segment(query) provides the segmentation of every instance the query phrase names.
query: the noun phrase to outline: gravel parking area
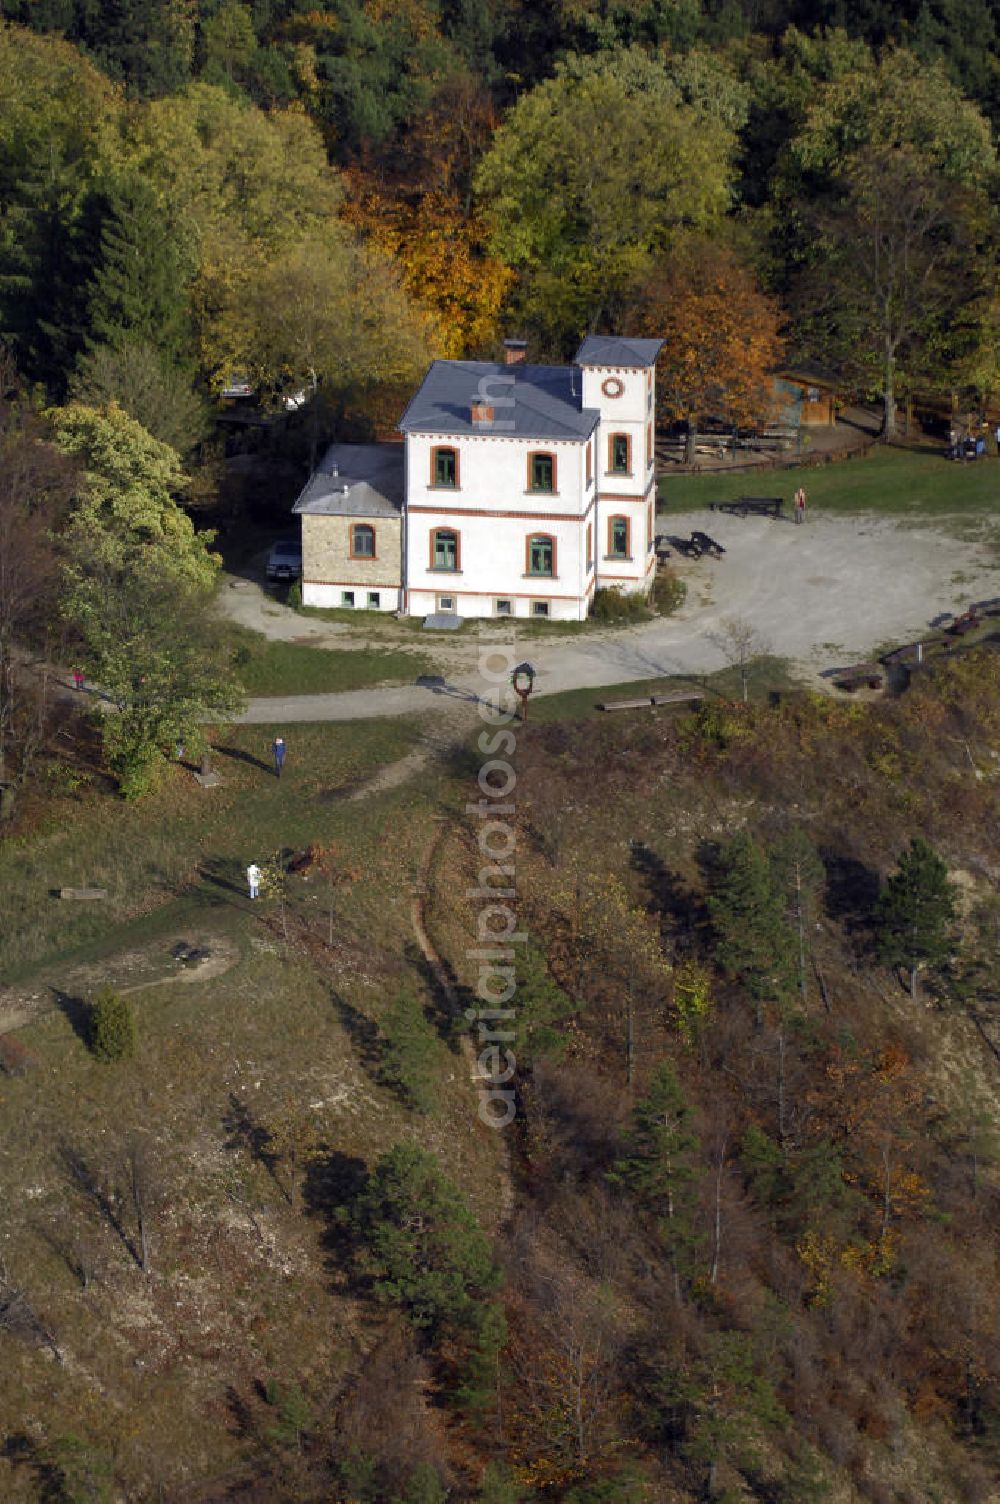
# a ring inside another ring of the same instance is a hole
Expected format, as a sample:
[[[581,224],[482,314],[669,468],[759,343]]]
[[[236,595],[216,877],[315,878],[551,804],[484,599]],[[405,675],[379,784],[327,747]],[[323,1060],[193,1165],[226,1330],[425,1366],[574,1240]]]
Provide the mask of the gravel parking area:
[[[967,517],[923,526],[878,516],[830,517],[812,515],[804,525],[701,511],[685,514],[660,513],[657,529],[683,537],[697,528],[709,532],[727,551],[722,559],[673,560],[689,591],[678,614],[629,629],[589,631],[576,636],[530,637],[521,650],[538,668],[538,694],[615,684],[673,674],[711,672],[724,666],[724,657],[714,640],[729,617],[752,625],[763,650],[791,660],[803,673],[818,680],[823,670],[869,656],[874,648],[915,639],[941,614],[960,611],[971,602],[1000,595],[1000,561],[996,533],[987,518],[973,524]],[[317,646],[364,646],[364,631],[308,621],[276,605],[256,587],[248,584],[235,591],[223,589],[222,602],[245,625],[275,637],[312,641]],[[425,690],[371,690],[344,696],[312,696],[301,706],[296,696],[258,708],[249,718],[348,719],[366,715],[406,713],[430,703]],[[405,632],[405,642],[433,653],[452,686],[476,692],[477,635],[447,640]]]

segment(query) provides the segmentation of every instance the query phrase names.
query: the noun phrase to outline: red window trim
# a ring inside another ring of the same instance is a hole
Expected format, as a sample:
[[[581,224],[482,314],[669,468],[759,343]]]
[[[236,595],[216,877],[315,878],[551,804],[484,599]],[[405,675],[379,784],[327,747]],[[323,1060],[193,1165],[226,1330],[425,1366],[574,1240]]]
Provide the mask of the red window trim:
[[[608,475],[625,476],[631,476],[633,472],[632,467],[632,437],[627,433],[618,432],[608,434],[608,456],[607,471]],[[614,467],[614,458],[615,440],[625,438],[626,444],[626,470],[619,470]]]
[[[541,495],[553,495],[558,494],[558,459],[556,454],[550,451],[529,451],[527,458],[527,466],[526,489],[528,494]],[[550,490],[533,487],[533,469],[534,459],[543,457],[551,460],[552,468],[552,486]]]
[[[449,575],[461,572],[461,532],[457,528],[431,528],[429,535],[429,570],[439,574],[445,574]],[[447,532],[453,534],[456,540],[455,559],[456,557],[455,568],[451,570],[435,564],[436,544],[436,537],[441,532]]]
[[[377,532],[373,524],[367,523],[350,524],[350,551],[349,556],[351,560],[368,561],[377,561]],[[355,547],[355,536],[357,529],[366,526],[372,533],[372,553],[357,553]]]
[[[608,520],[607,559],[627,559],[632,557],[631,542],[631,519],[623,514],[613,514]],[[623,522],[625,526],[626,545],[624,552],[615,552],[614,547],[614,526],[616,522]]]
[[[429,487],[433,489],[451,491],[461,489],[460,465],[461,458],[459,449],[451,445],[436,445],[431,448],[430,455],[430,466]],[[448,452],[455,456],[455,480],[453,485],[447,485],[437,481],[437,455],[442,452]]]
[[[533,579],[556,579],[558,575],[557,540],[555,536],[550,534],[536,532],[526,535],[525,552],[525,577]],[[551,573],[543,574],[533,572],[530,567],[531,545],[535,539],[543,539],[551,543],[552,561]]]

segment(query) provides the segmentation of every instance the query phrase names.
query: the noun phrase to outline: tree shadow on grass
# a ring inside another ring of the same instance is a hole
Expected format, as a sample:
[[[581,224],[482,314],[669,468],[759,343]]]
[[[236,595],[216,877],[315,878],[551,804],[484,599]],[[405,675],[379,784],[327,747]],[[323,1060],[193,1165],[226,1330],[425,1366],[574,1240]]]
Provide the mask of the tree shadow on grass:
[[[342,1025],[352,1040],[360,1062],[368,1074],[377,1082],[384,1055],[384,1045],[377,1026],[374,1022],[332,988],[330,992],[331,1001]]]
[[[287,1197],[287,1193],[278,1176],[279,1155],[273,1147],[273,1134],[265,1125],[256,1119],[247,1105],[234,1093],[230,1093],[228,1109],[223,1117],[223,1127],[227,1135],[224,1146],[228,1151],[244,1151],[253,1162],[262,1166],[283,1195]]]
[[[231,893],[246,897],[247,887],[244,865],[234,858],[215,856],[206,858],[198,869],[202,881],[227,893]]]
[[[91,1004],[83,998],[56,988],[51,988],[55,1003],[67,1020],[74,1032],[84,1045],[89,1047],[90,1037],[90,1025],[92,1010]]]
[[[659,855],[644,842],[638,841],[632,844],[631,859],[632,867],[646,879],[652,910],[658,917],[666,937],[673,941],[681,951],[703,952],[707,949],[711,926],[708,909],[703,896],[689,887],[679,872],[668,867]]]
[[[881,890],[881,882],[878,872],[854,857],[821,848],[820,855],[826,874],[824,905],[828,916],[842,923],[849,933],[863,934],[871,930],[875,910]]]
[[[141,1253],[123,1221],[123,1201],[118,1189],[106,1174],[102,1173],[80,1150],[63,1140],[58,1147],[58,1156],[67,1180],[77,1192],[95,1208],[135,1263],[142,1269]]]
[[[274,772],[273,764],[265,761],[240,748],[229,746],[215,745],[212,750],[219,756],[242,762],[246,764],[273,776]]]
[[[302,1187],[302,1198],[307,1214],[320,1220],[324,1224],[321,1239],[331,1274],[346,1276],[349,1289],[355,1293],[368,1288],[367,1282],[352,1267],[355,1238],[349,1219],[350,1210],[368,1184],[368,1168],[362,1159],[335,1150],[310,1160]]]
[[[458,1049],[460,1036],[467,1027],[466,1010],[478,1010],[481,1005],[475,993],[458,980],[452,967],[446,959],[439,957],[436,965],[431,963],[415,945],[407,945],[404,954],[409,965],[421,980],[431,1000],[426,1014],[442,1041],[454,1052]]]

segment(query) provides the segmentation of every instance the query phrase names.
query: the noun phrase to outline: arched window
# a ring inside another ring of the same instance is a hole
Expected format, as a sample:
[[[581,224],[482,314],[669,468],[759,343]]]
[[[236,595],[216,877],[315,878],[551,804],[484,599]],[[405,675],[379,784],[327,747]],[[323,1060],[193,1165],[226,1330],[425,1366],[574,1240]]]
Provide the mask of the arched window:
[[[608,553],[610,557],[619,558],[629,558],[630,528],[628,517],[622,516],[612,516],[609,520],[609,536]]]
[[[438,528],[430,533],[430,567],[435,570],[450,571],[457,571],[459,567],[460,534],[455,530]]]
[[[459,484],[459,463],[457,450],[450,447],[437,447],[431,450],[431,485],[435,487],[448,488],[457,488]]]
[[[526,558],[526,573],[533,576],[553,577],[555,573],[555,539],[549,535],[532,535],[527,539]]]
[[[609,473],[627,475],[631,473],[631,438],[628,434],[614,433],[609,436],[609,461],[608,465]]]
[[[528,489],[533,492],[552,493],[556,492],[556,457],[551,453],[533,452],[528,456]]]
[[[375,528],[368,524],[354,524],[351,529],[351,557],[361,559],[375,558]]]

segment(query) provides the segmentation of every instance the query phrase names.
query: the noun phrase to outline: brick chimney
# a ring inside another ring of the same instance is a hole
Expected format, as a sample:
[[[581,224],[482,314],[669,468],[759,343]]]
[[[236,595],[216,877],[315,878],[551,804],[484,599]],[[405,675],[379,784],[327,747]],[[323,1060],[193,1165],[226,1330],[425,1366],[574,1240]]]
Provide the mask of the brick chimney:
[[[503,341],[505,365],[514,365],[525,361],[527,346],[527,340],[510,338]]]
[[[470,409],[470,416],[472,424],[485,424],[494,422],[494,408],[490,403],[477,399],[472,401]]]

